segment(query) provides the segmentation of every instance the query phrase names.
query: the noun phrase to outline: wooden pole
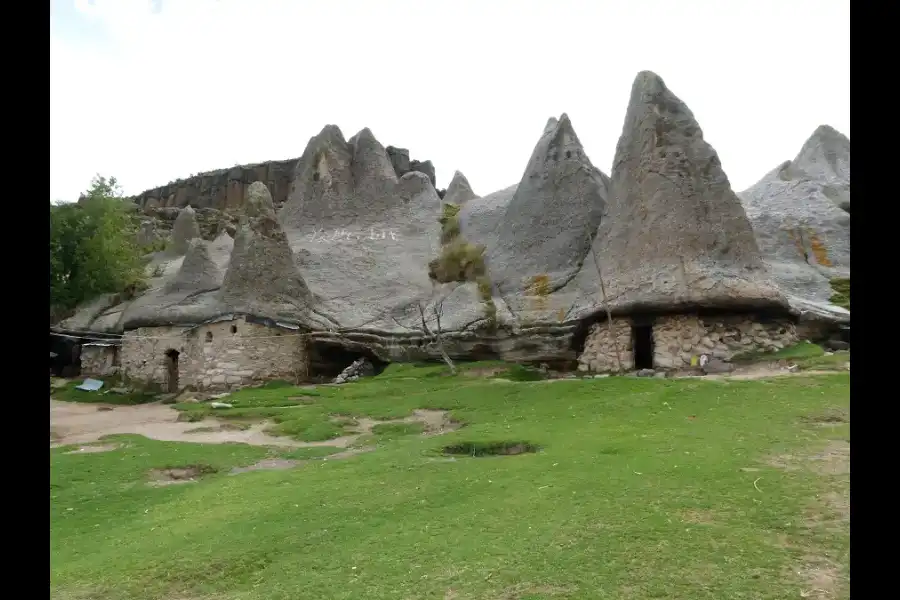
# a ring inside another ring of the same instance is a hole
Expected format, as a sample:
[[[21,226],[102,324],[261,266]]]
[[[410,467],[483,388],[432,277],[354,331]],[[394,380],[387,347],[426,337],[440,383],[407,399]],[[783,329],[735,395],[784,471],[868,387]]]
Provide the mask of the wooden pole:
[[[602,297],[605,310],[607,317],[609,332],[614,348],[616,355],[617,364],[619,373],[623,371],[621,359],[616,336],[613,328],[611,311],[609,305],[606,294],[605,286],[601,270],[600,263],[593,245],[593,240],[588,234],[588,239],[600,282]]]

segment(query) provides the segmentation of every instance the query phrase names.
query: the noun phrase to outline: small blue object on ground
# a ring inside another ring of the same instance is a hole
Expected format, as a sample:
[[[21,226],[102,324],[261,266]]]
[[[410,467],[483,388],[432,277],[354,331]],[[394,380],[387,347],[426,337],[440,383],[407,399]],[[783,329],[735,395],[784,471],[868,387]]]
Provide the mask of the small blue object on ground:
[[[103,382],[95,379],[87,378],[82,384],[76,387],[76,389],[87,391],[97,391],[103,386]]]

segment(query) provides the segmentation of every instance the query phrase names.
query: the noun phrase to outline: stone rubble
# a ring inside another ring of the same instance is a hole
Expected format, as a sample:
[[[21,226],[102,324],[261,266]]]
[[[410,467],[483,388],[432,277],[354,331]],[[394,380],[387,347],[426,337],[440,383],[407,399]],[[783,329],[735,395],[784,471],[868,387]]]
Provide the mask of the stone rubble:
[[[351,381],[356,381],[362,377],[371,376],[375,374],[374,365],[367,358],[363,357],[356,360],[339,374],[332,382],[336,384],[342,384]]]

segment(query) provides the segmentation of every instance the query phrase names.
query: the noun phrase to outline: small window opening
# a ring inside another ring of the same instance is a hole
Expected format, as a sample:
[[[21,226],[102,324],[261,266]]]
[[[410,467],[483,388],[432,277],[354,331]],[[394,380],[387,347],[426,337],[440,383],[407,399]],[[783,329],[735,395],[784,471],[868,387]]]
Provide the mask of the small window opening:
[[[213,341],[213,333],[208,331],[205,335],[205,340],[208,344],[209,343]]]
[[[230,329],[232,334],[236,334],[237,332],[237,326],[232,324]]]
[[[570,150],[566,150],[565,155],[567,159],[570,159],[571,157],[571,152]]]
[[[177,393],[179,382],[179,351],[172,349],[165,352],[167,372],[167,390],[171,393]]]
[[[654,344],[653,339],[652,324],[643,324],[639,325],[632,325],[632,341],[634,365],[635,369],[653,369],[653,362]]]
[[[313,175],[313,181],[319,181],[319,174],[316,170]]]

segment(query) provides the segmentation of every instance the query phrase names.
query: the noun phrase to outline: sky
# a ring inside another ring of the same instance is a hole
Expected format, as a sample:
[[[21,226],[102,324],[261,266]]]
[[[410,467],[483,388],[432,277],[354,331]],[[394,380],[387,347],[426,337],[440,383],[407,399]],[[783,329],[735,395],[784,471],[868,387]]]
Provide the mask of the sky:
[[[640,70],[654,70],[691,109],[737,191],[744,190],[782,162],[793,158],[818,125],[827,124],[850,136],[850,0],[422,0],[50,0],[50,200],[75,200],[96,174],[115,176],[129,196],[201,172],[243,164],[300,157],[309,139],[327,124],[338,124],[346,138],[368,126],[382,144],[408,148],[412,158],[434,162],[438,188],[446,187],[456,170],[464,172],[477,194],[484,195],[517,183],[549,117],[567,113],[592,163],[609,175],[634,77]]]

